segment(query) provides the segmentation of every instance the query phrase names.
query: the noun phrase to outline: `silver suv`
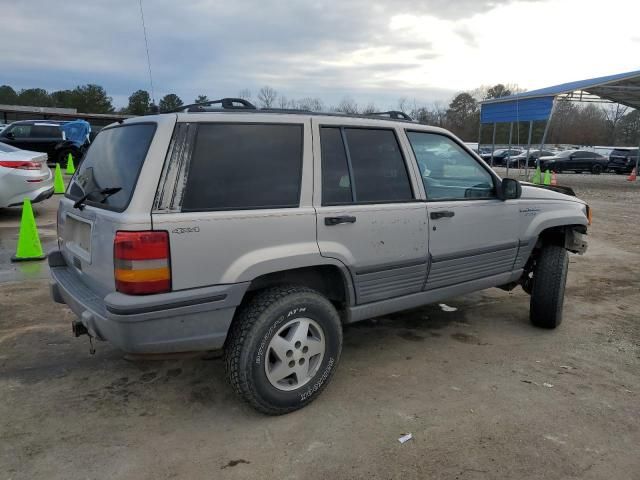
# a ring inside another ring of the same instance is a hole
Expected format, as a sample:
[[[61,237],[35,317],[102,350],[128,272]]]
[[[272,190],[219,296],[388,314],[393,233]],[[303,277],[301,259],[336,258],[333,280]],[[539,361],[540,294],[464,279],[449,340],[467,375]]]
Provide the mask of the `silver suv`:
[[[96,138],[60,203],[58,214],[58,250],[50,255],[52,297],[67,305],[80,317],[73,324],[74,332],[108,341],[128,353],[180,352],[223,348],[228,377],[235,390],[256,409],[268,414],[282,414],[302,407],[317,397],[329,381],[341,358],[342,325],[491,287],[510,289],[520,285],[531,295],[530,322],[542,328],[555,328],[561,321],[569,252],[584,253],[591,210],[568,189],[536,186],[498,177],[483,161],[448,131],[411,122],[395,112],[366,117],[257,109],[246,102],[225,98],[217,110],[207,105],[185,106],[180,112],[130,119],[103,129]]]

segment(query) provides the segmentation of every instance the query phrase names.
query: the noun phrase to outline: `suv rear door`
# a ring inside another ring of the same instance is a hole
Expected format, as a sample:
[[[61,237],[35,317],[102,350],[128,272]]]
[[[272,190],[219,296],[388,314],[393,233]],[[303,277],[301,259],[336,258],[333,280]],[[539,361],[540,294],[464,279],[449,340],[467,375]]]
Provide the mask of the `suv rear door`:
[[[265,274],[319,263],[320,256],[315,238],[315,212],[311,203],[312,183],[312,153],[309,117],[302,115],[226,113],[180,113],[163,172],[153,212],[154,229],[167,230],[170,235],[173,289],[182,289],[249,281]]]
[[[315,158],[315,178],[314,201],[317,213],[317,237],[321,255],[339,260],[350,269],[356,290],[356,302],[360,304],[422,291],[426,277],[428,256],[427,241],[427,221],[424,201],[417,195],[417,180],[401,149],[397,129],[387,122],[362,121],[327,118],[317,120],[313,118],[314,152],[320,152]]]

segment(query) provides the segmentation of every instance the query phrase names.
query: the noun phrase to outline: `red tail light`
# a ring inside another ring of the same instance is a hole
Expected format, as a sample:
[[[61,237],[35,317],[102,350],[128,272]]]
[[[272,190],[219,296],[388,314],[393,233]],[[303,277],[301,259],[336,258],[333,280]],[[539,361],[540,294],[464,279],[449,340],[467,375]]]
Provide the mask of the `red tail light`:
[[[42,165],[38,162],[26,161],[18,161],[0,160],[0,166],[8,168],[20,169],[25,170],[40,170]]]
[[[141,295],[167,292],[171,290],[171,280],[169,236],[167,231],[117,231],[114,242],[114,259],[116,290],[122,293],[133,295]]]

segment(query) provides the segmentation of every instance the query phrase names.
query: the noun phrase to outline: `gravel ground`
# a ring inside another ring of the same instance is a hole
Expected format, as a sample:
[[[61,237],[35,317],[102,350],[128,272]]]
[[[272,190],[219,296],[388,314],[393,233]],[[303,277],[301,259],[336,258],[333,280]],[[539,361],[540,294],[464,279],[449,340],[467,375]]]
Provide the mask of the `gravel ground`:
[[[70,337],[71,311],[49,300],[46,265],[16,266],[7,262],[15,245],[17,212],[0,209],[0,479],[230,479],[261,478],[305,479],[396,478],[409,479],[640,478],[640,182],[631,183],[619,175],[559,175],[560,183],[571,186],[595,211],[587,255],[571,257],[564,323],[552,333],[531,327],[528,322],[528,297],[520,288],[508,293],[493,289],[446,301],[458,310],[450,312],[434,305],[346,327],[342,364],[326,391],[309,407],[284,417],[264,417],[238,401],[224,379],[221,358],[170,358],[129,362],[107,344],[98,343],[96,355],[89,355],[87,340]],[[55,245],[55,198],[36,206],[46,249]],[[397,438],[410,431],[414,438],[402,445]]]

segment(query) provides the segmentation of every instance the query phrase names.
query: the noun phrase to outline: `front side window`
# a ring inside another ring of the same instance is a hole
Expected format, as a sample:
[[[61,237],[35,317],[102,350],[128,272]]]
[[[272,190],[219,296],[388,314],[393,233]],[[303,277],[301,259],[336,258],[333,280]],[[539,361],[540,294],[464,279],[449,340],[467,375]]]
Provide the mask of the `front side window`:
[[[495,198],[496,194],[492,176],[470,155],[463,148],[446,136],[432,133],[414,131],[407,134],[417,162],[424,185],[428,201],[449,200],[461,200],[485,198]]]
[[[321,131],[322,165],[322,205],[332,205],[350,203],[393,203],[413,200],[413,195],[403,156],[393,130],[337,127],[322,127]]]
[[[302,168],[303,125],[267,124],[241,124],[203,123],[198,126],[182,207],[182,211],[200,211],[278,208],[290,208],[299,206]]]

